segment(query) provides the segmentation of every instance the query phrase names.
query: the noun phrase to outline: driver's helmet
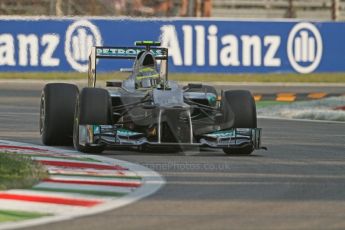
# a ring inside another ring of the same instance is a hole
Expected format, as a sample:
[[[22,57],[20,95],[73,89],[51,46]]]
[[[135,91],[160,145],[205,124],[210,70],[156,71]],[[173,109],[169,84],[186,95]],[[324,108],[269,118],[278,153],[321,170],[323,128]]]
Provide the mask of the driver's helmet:
[[[144,67],[140,69],[139,70],[136,77],[136,84],[137,88],[154,88],[160,83],[159,80],[159,74],[155,68],[153,67]]]
[[[138,89],[142,89],[155,88],[160,82],[160,77],[156,67],[156,62],[154,57],[152,53],[148,51],[143,51],[138,54],[134,69],[136,69],[135,80],[137,90]]]

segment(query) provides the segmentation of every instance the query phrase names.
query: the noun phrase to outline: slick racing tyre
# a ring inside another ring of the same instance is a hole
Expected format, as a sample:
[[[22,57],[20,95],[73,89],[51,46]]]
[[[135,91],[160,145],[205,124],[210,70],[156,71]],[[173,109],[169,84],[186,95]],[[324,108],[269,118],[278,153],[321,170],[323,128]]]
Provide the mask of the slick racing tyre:
[[[232,91],[225,91],[222,97],[221,105],[221,109],[224,115],[224,123],[228,126],[231,122],[233,127],[225,127],[228,128],[257,128],[257,118],[255,101],[253,97],[249,91],[241,90],[236,90]],[[247,155],[251,154],[254,150],[252,146],[246,146],[242,148],[224,148],[223,150],[226,154],[237,155]]]
[[[40,120],[39,124],[40,128],[40,133],[43,144],[48,145],[72,145],[73,126],[74,116],[74,112],[76,101],[78,93],[78,89],[75,85],[62,83],[52,83],[46,85],[43,90],[41,95],[40,106]]]
[[[81,92],[77,100],[75,111],[74,120],[73,141],[75,149],[81,152],[88,153],[100,153],[104,150],[104,146],[100,145],[91,146],[81,145],[80,140],[80,135],[86,135],[86,132],[81,133],[79,130],[86,129],[86,125],[111,125],[112,123],[111,103],[111,99],[107,90],[98,88],[84,88]],[[81,137],[85,139],[85,137]]]

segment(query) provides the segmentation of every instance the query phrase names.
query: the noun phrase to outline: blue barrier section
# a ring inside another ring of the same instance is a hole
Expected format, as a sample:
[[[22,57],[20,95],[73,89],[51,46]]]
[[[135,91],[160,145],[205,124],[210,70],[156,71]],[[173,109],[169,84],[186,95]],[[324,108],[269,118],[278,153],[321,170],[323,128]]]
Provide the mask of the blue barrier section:
[[[161,40],[163,45],[169,48],[170,63],[169,70],[173,72],[247,73],[292,72],[306,73],[317,72],[345,72],[345,23],[322,22],[282,21],[247,21],[180,19],[168,20],[150,20],[90,18],[39,19],[35,18],[15,19],[0,18],[0,71],[34,71],[38,72],[53,71],[87,71],[88,55],[91,46],[132,46],[135,40]],[[99,71],[111,71],[118,70],[122,67],[130,67],[131,63],[126,61],[110,60],[100,60],[99,65]]]

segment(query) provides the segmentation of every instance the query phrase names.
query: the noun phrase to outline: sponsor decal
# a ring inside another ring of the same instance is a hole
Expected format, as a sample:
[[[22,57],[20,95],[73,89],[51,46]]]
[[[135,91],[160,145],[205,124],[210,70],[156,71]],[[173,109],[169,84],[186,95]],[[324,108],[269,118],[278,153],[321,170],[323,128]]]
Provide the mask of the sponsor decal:
[[[55,51],[60,41],[60,36],[57,34],[44,34],[40,36],[36,34],[32,33],[29,34],[19,33],[16,37],[9,33],[0,33],[0,66],[12,66],[27,67],[31,66],[56,67],[60,65],[60,58],[55,57]],[[15,47],[19,47],[16,51]]]
[[[208,134],[204,135],[208,137],[219,138],[230,138],[235,137],[235,131],[233,130],[221,130],[223,131],[218,131]]]
[[[207,27],[202,25],[182,25],[183,36],[181,41],[174,25],[164,25],[161,28],[162,47],[169,47],[169,56],[171,56],[173,64],[177,66],[208,66],[215,67],[219,66],[230,67],[236,67],[240,66],[249,67],[254,66],[258,67],[262,66],[269,67],[277,67],[281,66],[281,58],[275,56],[276,55],[281,43],[281,37],[276,35],[267,35],[263,37],[256,35],[248,35],[244,34],[240,36],[232,34],[226,34],[222,36],[217,35],[219,30],[217,25],[211,25]],[[181,50],[181,43],[183,43],[184,51]],[[194,45],[194,37],[196,43]]]
[[[91,19],[93,20],[69,18],[61,20],[29,18],[25,20],[15,19],[6,19],[0,20],[1,29],[0,34],[0,71],[33,71],[37,72],[52,71],[70,71],[87,72],[89,54],[92,46],[97,46],[97,54],[101,56],[132,58],[142,51],[143,47],[131,47],[138,35],[136,31],[142,30],[141,39],[161,40],[162,47],[169,48],[169,72],[242,73],[297,72],[303,74],[315,72],[345,72],[345,66],[341,60],[345,49],[342,42],[345,38],[345,23],[317,22],[319,23],[286,21],[278,22],[261,21],[197,20],[157,20],[155,24],[148,20]],[[126,61],[115,61],[111,64],[107,61],[101,61],[99,70],[106,72],[111,72],[127,66]],[[164,57],[168,54],[163,50],[153,47],[151,52],[159,59]],[[110,47],[102,47],[103,44]]]
[[[162,25],[161,30],[162,46],[169,48],[169,54],[175,66],[224,67],[270,67],[281,68],[284,53],[278,51],[283,47],[282,41],[285,39],[282,35],[268,34],[261,35],[251,34],[225,34],[220,31],[217,25],[211,25],[207,26],[201,25],[182,25],[182,34],[178,34],[178,28],[173,25]],[[322,37],[316,26],[310,23],[298,23],[291,30],[288,37],[286,49],[289,62],[294,70],[300,73],[309,73],[315,71],[319,65],[322,57],[323,48]]]
[[[124,57],[136,57],[141,51],[145,51],[145,49],[139,49],[141,48],[136,49],[130,48],[97,48],[96,50],[96,54],[101,56],[105,56]],[[153,47],[150,51],[154,56],[158,57],[164,56],[163,51],[159,49],[154,49]]]
[[[131,131],[131,130],[122,129],[118,129],[117,132],[118,135],[121,136],[129,137],[139,135],[141,135],[141,133]]]

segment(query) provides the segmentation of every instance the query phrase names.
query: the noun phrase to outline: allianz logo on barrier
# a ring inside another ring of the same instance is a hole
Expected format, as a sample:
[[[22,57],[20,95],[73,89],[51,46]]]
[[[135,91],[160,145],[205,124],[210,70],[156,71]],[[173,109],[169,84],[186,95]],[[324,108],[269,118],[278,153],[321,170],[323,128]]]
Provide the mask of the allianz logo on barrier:
[[[289,34],[287,48],[287,52],[290,63],[295,70],[300,73],[310,73],[314,71],[319,65],[322,57],[323,51],[323,44],[321,35],[317,28],[313,24],[309,23],[300,23],[295,25],[292,29]]]
[[[175,66],[191,66],[194,64],[201,67],[208,65],[211,66],[237,67],[241,66],[246,67],[278,67],[282,66],[282,58],[277,56],[278,52],[281,47],[282,36],[274,35],[266,35],[262,37],[255,35],[245,35],[237,36],[233,34],[224,35],[220,37],[218,34],[218,27],[215,25],[211,25],[207,28],[202,25],[182,25],[182,41],[179,40],[179,35],[174,25],[166,25],[161,28],[162,45],[169,48],[169,53]],[[286,48],[287,55],[290,63],[294,70],[300,73],[309,73],[314,71],[319,65],[322,57],[323,47],[321,35],[316,27],[310,23],[303,22],[295,25],[290,31]],[[183,51],[180,47],[184,47]]]
[[[0,36],[0,66],[18,66],[25,67],[29,66],[33,67],[37,66],[48,67],[60,67],[60,58],[55,56],[61,39],[59,34],[48,33],[40,36],[32,33],[30,34],[19,34],[15,37],[9,33],[2,33]],[[65,45],[65,55],[68,62],[72,68],[78,71],[83,72],[87,71],[87,63],[90,50],[93,45],[101,45],[102,43],[101,35],[97,27],[87,20],[81,20],[73,23],[69,26],[66,32]],[[14,49],[18,46],[18,50]]]
[[[88,56],[90,52],[92,46],[102,46],[102,41],[101,34],[96,26],[89,21],[85,20],[81,20],[75,22],[69,26],[66,32],[65,47],[65,55],[67,60],[72,68],[80,72],[86,72],[88,68]]]
[[[60,65],[60,59],[53,56],[55,51],[59,44],[60,40],[60,36],[55,34],[45,34],[41,36],[38,36],[34,34],[19,34],[15,37],[9,33],[2,33],[0,36],[0,66],[19,66],[23,67],[30,66],[34,66],[55,67]],[[18,47],[18,51],[14,48],[16,43]]]

